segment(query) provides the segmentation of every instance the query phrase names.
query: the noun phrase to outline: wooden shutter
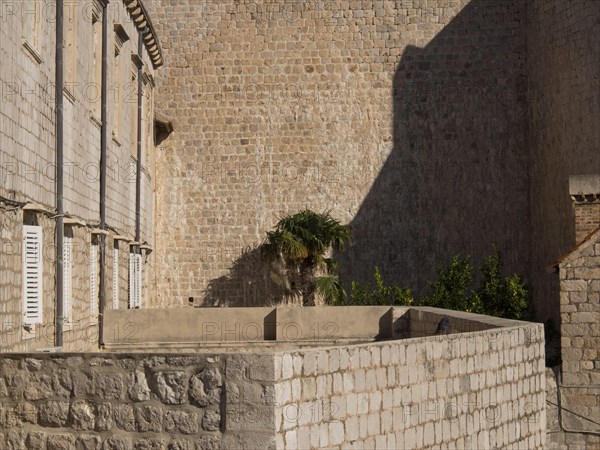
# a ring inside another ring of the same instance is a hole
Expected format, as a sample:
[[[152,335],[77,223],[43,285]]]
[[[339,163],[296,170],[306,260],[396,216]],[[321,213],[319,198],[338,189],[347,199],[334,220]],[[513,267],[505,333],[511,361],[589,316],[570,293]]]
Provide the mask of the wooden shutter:
[[[23,323],[29,325],[42,323],[43,274],[43,268],[42,247],[43,243],[42,236],[42,228],[39,226],[33,226],[23,225],[23,252],[22,256],[23,264]]]

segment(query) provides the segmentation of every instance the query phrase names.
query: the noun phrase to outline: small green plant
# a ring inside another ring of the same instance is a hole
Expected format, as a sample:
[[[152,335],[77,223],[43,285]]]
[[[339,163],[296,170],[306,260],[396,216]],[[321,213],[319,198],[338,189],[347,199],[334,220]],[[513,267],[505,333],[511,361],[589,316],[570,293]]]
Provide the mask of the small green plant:
[[[374,272],[375,286],[371,285],[367,287],[362,286],[356,281],[352,281],[352,288],[349,300],[342,304],[357,305],[388,305],[401,306],[413,304],[414,299],[411,293],[410,289],[403,289],[395,285],[386,285],[384,281],[379,267],[376,267]]]

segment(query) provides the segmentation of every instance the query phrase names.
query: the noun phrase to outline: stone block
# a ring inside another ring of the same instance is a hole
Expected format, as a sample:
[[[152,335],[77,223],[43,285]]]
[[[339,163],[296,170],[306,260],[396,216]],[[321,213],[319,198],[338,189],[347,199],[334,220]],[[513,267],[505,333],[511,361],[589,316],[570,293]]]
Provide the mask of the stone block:
[[[583,292],[587,291],[588,287],[587,281],[581,280],[565,280],[561,282],[561,289],[567,292]]]
[[[47,450],[72,450],[75,440],[75,436],[68,434],[57,434],[53,435],[48,435],[47,440]]]
[[[216,431],[220,429],[221,423],[221,415],[219,411],[214,409],[206,410],[202,419],[202,428],[207,431]]]
[[[199,425],[200,421],[197,412],[170,410],[165,412],[164,417],[164,431],[168,433],[177,434],[184,434],[188,435],[197,433],[199,429]]]
[[[187,394],[187,387],[188,381],[185,372],[179,371],[161,371],[155,373],[153,378],[152,389],[153,392],[161,402],[172,405],[177,404],[182,404],[186,402]]]
[[[99,436],[87,435],[81,435],[76,437],[75,442],[75,447],[74,445],[75,450],[99,450],[101,446],[102,441]]]
[[[129,395],[130,399],[137,402],[146,401],[150,399],[150,394],[151,392],[144,371],[136,370],[133,375],[134,375],[134,382],[129,391]]]
[[[127,432],[131,432],[136,431],[136,419],[134,414],[134,410],[133,406],[125,404],[114,404],[112,406],[113,418],[115,426],[119,429]]]
[[[195,438],[195,450],[223,450],[227,447],[222,447],[221,439],[219,435],[203,435]]]
[[[39,424],[43,426],[52,427],[63,427],[67,422],[69,411],[69,402],[49,401],[39,405],[38,410]]]
[[[32,431],[27,434],[25,441],[25,445],[28,450],[46,450],[46,443],[47,437],[46,433],[38,431]]]
[[[102,444],[102,450],[132,450],[132,442],[131,438],[127,437],[119,436],[109,436]]]
[[[161,432],[163,429],[163,410],[159,407],[148,405],[143,406],[138,406],[134,407],[136,430],[140,432]]]
[[[216,369],[204,369],[204,370],[190,378],[189,394],[191,402],[203,407],[213,404],[219,404],[221,395],[221,387],[223,384],[223,380],[220,372]]]
[[[125,397],[125,383],[122,375],[118,373],[106,372],[95,372],[93,376],[94,390],[96,396],[105,400],[123,400]]]
[[[50,375],[43,373],[35,372],[30,374],[29,378],[28,387],[24,392],[24,398],[27,400],[34,401],[54,397],[53,382],[52,378]]]
[[[85,401],[79,400],[71,403],[69,417],[71,425],[75,430],[93,430],[95,427],[95,410],[94,406]]]
[[[166,445],[165,441],[161,439],[146,438],[144,439],[140,439],[136,440],[133,444],[133,450],[166,450]]]

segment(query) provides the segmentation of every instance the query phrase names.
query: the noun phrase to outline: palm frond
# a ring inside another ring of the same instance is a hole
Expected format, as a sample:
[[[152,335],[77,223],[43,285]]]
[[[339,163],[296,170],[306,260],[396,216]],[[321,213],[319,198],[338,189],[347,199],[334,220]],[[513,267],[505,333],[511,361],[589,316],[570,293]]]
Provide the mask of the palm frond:
[[[327,275],[316,278],[315,283],[316,290],[323,298],[326,304],[344,304],[347,297],[346,293],[337,275]]]

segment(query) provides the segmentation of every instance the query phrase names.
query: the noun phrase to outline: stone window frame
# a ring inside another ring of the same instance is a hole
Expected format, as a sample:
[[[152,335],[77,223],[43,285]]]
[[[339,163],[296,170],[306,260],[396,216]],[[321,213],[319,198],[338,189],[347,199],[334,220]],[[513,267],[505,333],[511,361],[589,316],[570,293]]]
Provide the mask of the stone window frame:
[[[21,0],[20,10],[21,12],[22,38],[23,47],[27,53],[38,65],[44,63],[41,53],[43,24],[42,15],[42,3],[38,0]]]
[[[123,60],[123,45],[130,39],[123,26],[119,23],[114,23],[113,27],[114,31],[115,44],[114,51],[114,71],[115,81],[111,90],[114,92],[114,103],[116,106],[113,111],[113,118],[112,137],[114,142],[120,147],[121,145],[120,139],[121,133],[121,109],[123,105],[121,90],[121,84],[123,81],[123,70],[125,63]]]
[[[64,85],[63,90],[67,99],[73,104],[76,98],[77,77],[78,47],[79,41],[78,37],[79,23],[79,16],[80,12],[79,7],[79,2],[69,1],[65,3],[65,10],[63,28],[63,47]]]
[[[92,120],[101,126],[101,115],[102,69],[102,11],[103,7],[99,0],[94,0],[90,18],[90,29],[91,55],[89,80],[96,88],[92,90],[86,88],[86,91],[94,92],[94,98],[89,98],[90,105],[89,106]]]

